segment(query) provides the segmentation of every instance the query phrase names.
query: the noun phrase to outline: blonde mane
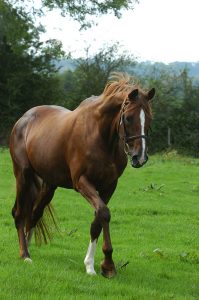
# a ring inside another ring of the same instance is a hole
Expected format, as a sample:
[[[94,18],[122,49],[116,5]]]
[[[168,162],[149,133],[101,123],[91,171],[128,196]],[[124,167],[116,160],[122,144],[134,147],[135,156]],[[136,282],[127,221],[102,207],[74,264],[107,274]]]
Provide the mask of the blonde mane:
[[[116,73],[112,73],[109,79],[109,81],[105,87],[104,90],[102,94],[103,98],[103,102],[105,103],[112,102],[108,100],[114,99],[117,102],[119,98],[120,105],[121,104],[127,99],[130,92],[135,89],[139,89],[144,95],[146,92],[140,88],[139,82],[137,78],[126,73],[122,73],[114,72]],[[152,111],[148,101],[140,101],[134,104],[135,108],[141,105],[145,111],[146,114],[150,117],[152,117]]]
[[[125,100],[130,92],[134,89],[137,88],[139,88],[138,81],[135,77],[128,75],[130,74],[124,73],[114,72],[116,73],[111,73],[111,75],[109,79],[109,81],[105,87],[103,92],[102,94],[106,100],[108,100],[115,96],[118,96],[119,93],[122,99]]]

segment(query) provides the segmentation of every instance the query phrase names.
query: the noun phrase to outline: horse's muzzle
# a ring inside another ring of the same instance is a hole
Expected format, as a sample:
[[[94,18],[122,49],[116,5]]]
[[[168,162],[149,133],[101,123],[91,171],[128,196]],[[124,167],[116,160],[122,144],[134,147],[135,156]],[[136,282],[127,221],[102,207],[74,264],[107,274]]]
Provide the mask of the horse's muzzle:
[[[133,157],[132,155],[131,162],[132,167],[137,168],[139,168],[143,166],[148,160],[148,156],[146,154],[144,158],[139,157],[138,155],[134,155]]]

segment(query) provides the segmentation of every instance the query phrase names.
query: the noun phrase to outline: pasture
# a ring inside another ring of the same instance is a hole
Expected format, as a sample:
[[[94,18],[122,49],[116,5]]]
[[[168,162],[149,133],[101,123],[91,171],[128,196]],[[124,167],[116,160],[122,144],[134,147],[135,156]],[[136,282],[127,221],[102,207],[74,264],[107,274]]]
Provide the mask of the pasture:
[[[174,151],[167,154],[152,156],[147,164],[143,168],[133,169],[129,165],[120,180],[116,191],[109,204],[112,218],[110,227],[113,247],[113,256],[117,269],[117,276],[112,279],[106,279],[100,275],[100,263],[103,257],[101,249],[103,239],[99,239],[95,259],[95,269],[99,275],[91,277],[85,273],[83,262],[88,246],[90,224],[93,218],[93,210],[86,201],[79,194],[70,190],[58,189],[52,202],[55,209],[59,225],[59,232],[55,231],[53,240],[50,244],[37,247],[33,241],[30,250],[33,261],[32,265],[25,263],[19,259],[17,235],[11,214],[11,210],[15,196],[15,181],[12,171],[11,160],[7,150],[0,150],[0,157],[0,299],[34,300],[41,299],[137,299],[143,300],[158,299],[175,299],[186,300],[199,299],[199,163],[199,159],[180,157]]]

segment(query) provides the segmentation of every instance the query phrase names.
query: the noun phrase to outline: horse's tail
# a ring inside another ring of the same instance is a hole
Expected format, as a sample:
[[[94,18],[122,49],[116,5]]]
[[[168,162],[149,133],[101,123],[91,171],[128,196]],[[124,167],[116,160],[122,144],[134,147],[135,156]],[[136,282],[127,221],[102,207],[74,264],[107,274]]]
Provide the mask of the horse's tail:
[[[39,220],[36,225],[35,230],[35,241],[37,245],[41,245],[43,243],[47,244],[48,242],[52,240],[53,236],[53,232],[56,230],[54,229],[58,230],[58,226],[56,221],[54,209],[52,205],[50,204],[48,204],[45,208],[43,215]]]

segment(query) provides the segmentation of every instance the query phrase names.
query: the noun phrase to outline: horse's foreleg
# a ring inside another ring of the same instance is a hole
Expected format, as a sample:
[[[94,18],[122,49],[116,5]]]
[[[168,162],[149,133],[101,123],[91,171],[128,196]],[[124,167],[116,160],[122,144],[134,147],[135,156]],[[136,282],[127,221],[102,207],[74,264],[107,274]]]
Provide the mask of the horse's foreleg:
[[[110,254],[109,251],[107,252],[107,246],[106,244],[108,239],[110,239],[110,234],[108,234],[107,239],[106,236],[106,231],[104,227],[103,228],[103,237],[104,241],[103,248],[104,254],[106,251],[107,253],[107,256],[105,253],[105,258],[103,262],[101,264],[101,271],[104,276],[109,277],[109,278],[114,276],[116,272],[114,264],[110,269],[111,263],[109,266],[109,261],[111,261],[112,259],[112,253],[110,248]],[[109,201],[114,192],[117,185],[117,180],[115,181],[105,189],[104,190],[99,192],[99,194],[101,198],[105,204],[108,204]],[[109,224],[105,224],[106,227]],[[108,256],[110,256],[110,260],[109,260]],[[108,231],[109,233],[109,228],[108,227]]]
[[[85,264],[87,274],[92,275],[96,275],[96,273],[94,267],[94,257],[97,243],[97,239],[93,240],[90,240],[89,246],[87,252],[86,256],[84,260],[84,266]]]
[[[91,240],[85,260],[92,262],[87,266],[86,264],[87,273],[91,274],[95,274],[93,263],[94,265],[94,254],[96,246],[97,239],[100,233],[102,227],[103,231],[104,242],[102,247],[105,257],[105,258],[101,265],[101,269],[102,273],[105,277],[110,277],[114,276],[116,272],[113,260],[112,259],[112,252],[113,252],[110,235],[109,228],[110,216],[110,212],[107,206],[102,200],[98,194],[94,186],[89,182],[85,176],[81,176],[77,185],[77,189],[89,202],[94,208],[96,212],[96,215],[93,226],[93,233],[91,225]],[[98,226],[98,230],[94,233],[96,229],[96,223]]]
[[[90,232],[91,238],[87,252],[84,262],[86,268],[86,272],[91,275],[95,275],[96,273],[94,269],[94,258],[97,242],[97,241],[102,229],[102,227],[98,219],[98,218],[95,217],[95,218],[91,225]]]

